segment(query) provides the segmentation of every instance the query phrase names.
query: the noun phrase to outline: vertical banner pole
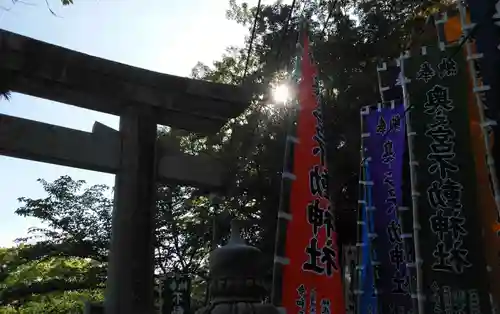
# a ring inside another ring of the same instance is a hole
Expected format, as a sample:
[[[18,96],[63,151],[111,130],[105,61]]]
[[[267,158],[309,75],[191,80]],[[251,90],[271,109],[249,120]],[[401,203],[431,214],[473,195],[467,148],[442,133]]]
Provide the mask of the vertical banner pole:
[[[364,242],[363,234],[364,235],[366,228],[368,228],[364,213],[366,206],[366,186],[361,183],[366,179],[364,163],[363,149],[360,150],[361,156],[361,161],[359,185],[358,215],[357,226],[357,238],[356,242],[357,254],[356,278],[355,277],[356,286],[354,292],[356,299],[355,313],[362,314],[361,310],[363,280],[363,269],[364,265],[363,260],[365,253],[365,247],[368,244]]]
[[[296,135],[296,114],[299,109],[299,104],[295,96],[290,109],[286,110],[285,122],[286,126],[285,153],[284,154],[281,187],[280,198],[278,210],[278,224],[276,232],[275,247],[275,252],[273,268],[273,273],[271,297],[271,303],[277,307],[282,309],[283,272],[284,265],[288,265],[290,261],[286,256],[285,248],[288,223],[293,219],[290,209],[291,186],[296,177],[293,173],[294,157],[294,147],[298,142]],[[291,83],[294,84],[298,81],[296,78],[298,71],[300,57],[296,56],[295,67]]]
[[[377,78],[380,96],[380,100],[383,102],[387,101],[386,100],[384,94],[385,89],[391,87],[386,87],[382,86],[382,83],[381,72],[387,70],[387,63],[385,62],[383,62],[380,67],[377,64]]]
[[[346,300],[346,314],[356,314],[356,303],[357,301],[354,292],[357,287],[357,270],[356,266],[358,261],[357,257],[358,258],[356,246],[350,244],[343,247],[342,253],[343,252],[343,262],[344,268],[349,274],[345,273],[343,278],[345,287],[344,300]]]
[[[362,190],[361,197],[359,202],[360,206],[359,211],[357,248],[358,246],[359,248],[357,274],[357,290],[356,288],[357,304],[356,313],[361,314],[374,313],[378,313],[375,301],[376,296],[376,292],[374,288],[374,279],[373,266],[372,245],[370,237],[372,234],[369,208],[371,207],[369,194],[371,193],[370,188],[370,184],[367,163],[365,160],[361,169],[360,186]]]
[[[362,140],[370,135],[364,131],[364,116],[369,113],[369,107],[363,107],[360,112],[361,132],[361,148],[360,152],[361,158],[360,180],[359,184],[360,188],[360,194],[358,219],[358,234],[357,247],[359,247],[357,279],[358,287],[356,291],[357,299],[357,313],[360,314],[378,313],[377,292],[375,286],[376,279],[374,266],[377,263],[372,240],[376,235],[374,231],[372,215],[374,209],[371,198],[373,183],[370,178],[369,168],[370,156],[365,156],[365,147]]]
[[[405,74],[404,59],[409,57],[409,52],[400,57],[400,61],[401,75],[400,80],[403,92],[403,99],[405,111],[406,130],[409,160],[410,172],[411,193],[412,205],[413,229],[413,237],[415,257],[416,287],[416,295],[414,296],[417,300],[418,307],[417,308],[418,314],[425,314],[424,303],[424,297],[422,292],[423,284],[423,280],[421,267],[422,261],[420,251],[420,239],[419,235],[420,229],[418,207],[420,193],[416,190],[418,181],[416,167],[419,162],[415,160],[414,147],[414,136],[416,135],[413,131],[410,121],[411,117],[410,108],[411,104],[407,88],[407,80]]]

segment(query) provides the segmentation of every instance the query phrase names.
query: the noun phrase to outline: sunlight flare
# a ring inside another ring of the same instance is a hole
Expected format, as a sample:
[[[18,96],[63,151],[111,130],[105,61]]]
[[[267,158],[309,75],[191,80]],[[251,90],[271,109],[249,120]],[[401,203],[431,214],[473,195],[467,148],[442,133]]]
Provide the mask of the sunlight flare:
[[[281,84],[275,87],[274,87],[272,92],[273,100],[276,104],[284,104],[289,100],[291,95],[288,86],[285,84]]]

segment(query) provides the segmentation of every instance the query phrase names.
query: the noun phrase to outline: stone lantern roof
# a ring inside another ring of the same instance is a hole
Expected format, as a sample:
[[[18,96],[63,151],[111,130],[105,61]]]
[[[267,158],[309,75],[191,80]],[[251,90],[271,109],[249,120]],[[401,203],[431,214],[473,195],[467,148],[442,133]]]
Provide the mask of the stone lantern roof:
[[[270,304],[264,304],[262,301],[265,296],[264,282],[262,278],[263,270],[261,269],[262,253],[258,248],[247,245],[241,237],[239,223],[236,221],[232,221],[230,239],[226,245],[216,249],[211,253],[209,266],[210,276],[210,305],[200,309],[196,314],[277,314],[278,310]]]
[[[214,250],[210,255],[210,261],[209,266],[211,282],[210,283],[210,292],[212,302],[221,302],[238,300],[239,301],[254,301],[259,302],[264,295],[264,288],[261,276],[260,265],[261,267],[262,253],[258,248],[247,245],[241,237],[241,230],[238,221],[233,220],[231,223],[231,233],[230,238],[227,244]]]

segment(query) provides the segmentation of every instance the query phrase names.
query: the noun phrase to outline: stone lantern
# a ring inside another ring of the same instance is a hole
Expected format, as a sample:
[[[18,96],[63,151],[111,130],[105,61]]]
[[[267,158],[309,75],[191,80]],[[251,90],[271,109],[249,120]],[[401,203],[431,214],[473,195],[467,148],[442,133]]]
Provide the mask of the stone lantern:
[[[262,276],[263,272],[261,268],[262,254],[260,250],[254,247],[247,245],[241,237],[239,225],[237,221],[232,221],[230,239],[226,245],[216,249],[211,253],[209,266],[210,276],[210,301],[208,305],[198,310],[195,314],[278,314],[279,312],[277,308],[270,304],[263,303],[265,293],[264,282]]]

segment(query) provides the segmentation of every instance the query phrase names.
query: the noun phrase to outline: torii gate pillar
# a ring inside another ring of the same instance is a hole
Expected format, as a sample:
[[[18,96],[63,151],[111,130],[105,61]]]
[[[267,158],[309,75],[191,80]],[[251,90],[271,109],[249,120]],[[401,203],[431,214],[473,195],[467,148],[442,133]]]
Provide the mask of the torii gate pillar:
[[[223,165],[207,156],[190,156],[177,152],[156,150],[157,123],[203,135],[215,134],[231,118],[237,117],[249,106],[251,98],[248,88],[232,86],[173,76],[137,68],[77,52],[0,29],[0,74],[5,79],[0,89],[16,92],[120,116],[120,133],[95,123],[92,133],[84,132],[0,114],[0,154],[15,157],[116,174],[115,201],[105,303],[107,314],[153,314],[154,236],[154,205],[157,182],[183,184],[206,188],[223,188]]]
[[[110,247],[105,305],[107,313],[112,314],[143,313],[148,314],[153,312],[154,236],[154,206],[156,198],[156,191],[155,146],[157,134],[157,127],[152,112],[139,111],[131,107],[120,117],[121,155],[119,167],[115,181],[115,194],[111,242]]]

